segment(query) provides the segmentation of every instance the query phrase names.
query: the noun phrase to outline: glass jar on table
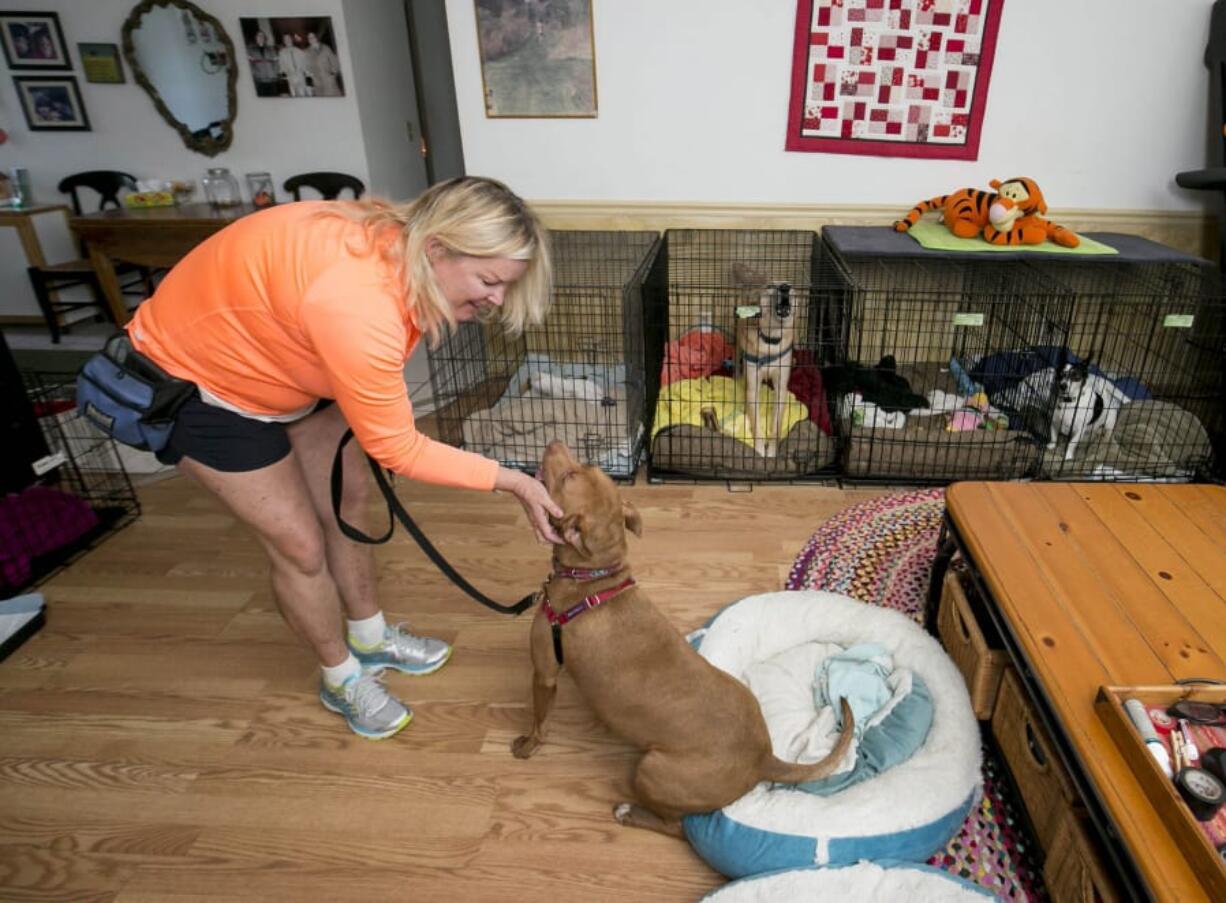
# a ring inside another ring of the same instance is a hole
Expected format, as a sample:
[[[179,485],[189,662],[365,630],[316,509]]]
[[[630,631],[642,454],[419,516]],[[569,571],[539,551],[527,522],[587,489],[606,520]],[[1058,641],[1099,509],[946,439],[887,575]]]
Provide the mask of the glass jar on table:
[[[217,167],[209,169],[202,180],[206,200],[215,208],[227,208],[240,206],[242,202],[241,190],[238,181],[228,169],[223,167]]]

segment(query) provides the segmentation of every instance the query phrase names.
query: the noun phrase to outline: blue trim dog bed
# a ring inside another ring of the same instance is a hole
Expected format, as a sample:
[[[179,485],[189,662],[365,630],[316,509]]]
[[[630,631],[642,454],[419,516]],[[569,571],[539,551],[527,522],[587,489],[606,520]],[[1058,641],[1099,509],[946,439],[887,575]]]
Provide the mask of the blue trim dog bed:
[[[803,591],[771,593],[747,598],[724,609],[689,639],[702,656],[747,684],[760,663],[778,660],[804,644],[836,644],[847,647],[874,642],[892,656],[894,667],[909,671],[931,699],[931,723],[919,747],[904,762],[825,796],[788,786],[763,783],[720,811],[684,817],[684,829],[695,850],[718,871],[733,878],[800,866],[847,864],[865,860],[906,860],[922,862],[948,842],[982,794],[980,733],[962,676],[936,640],[901,613],[828,592]],[[778,757],[798,760],[781,746],[779,726],[764,699],[760,696]]]
[[[996,898],[992,893],[970,882],[929,866],[912,863],[863,863],[833,867],[810,867],[782,870],[735,881],[703,897],[703,903],[775,903],[779,901],[820,900],[874,900],[939,901],[950,903],[982,903]]]

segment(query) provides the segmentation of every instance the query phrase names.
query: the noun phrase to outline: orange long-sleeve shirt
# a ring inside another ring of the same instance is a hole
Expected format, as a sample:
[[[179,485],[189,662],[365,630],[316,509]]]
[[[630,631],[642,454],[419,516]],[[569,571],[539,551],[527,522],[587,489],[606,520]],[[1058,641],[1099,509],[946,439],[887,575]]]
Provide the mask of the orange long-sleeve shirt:
[[[361,253],[367,245],[361,226],[341,217],[317,216],[329,202],[303,202],[283,205],[243,217],[200,244],[169,272],[152,297],[138,308],[129,330],[134,346],[173,375],[193,382],[229,405],[255,415],[291,414],[322,398],[334,398],[363,448],[387,469],[433,484],[492,490],[498,466],[495,461],[439,443],[416,431],[403,374],[404,364],[422,336],[415,319],[396,289],[394,271],[374,253]]]

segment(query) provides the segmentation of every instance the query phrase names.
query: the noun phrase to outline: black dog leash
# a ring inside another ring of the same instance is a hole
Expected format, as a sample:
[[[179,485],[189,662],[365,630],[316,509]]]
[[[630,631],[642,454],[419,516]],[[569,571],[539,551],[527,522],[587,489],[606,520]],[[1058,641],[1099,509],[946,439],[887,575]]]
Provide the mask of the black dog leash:
[[[397,518],[422,550],[438,569],[471,598],[496,612],[512,615],[518,615],[533,605],[536,595],[531,593],[513,605],[507,606],[494,601],[479,591],[457,572],[428,539],[397,498],[381,466],[372,457],[366,456],[376,482],[389,507],[389,526],[382,536],[374,539],[343,520],[340,509],[343,486],[343,449],[353,437],[353,430],[347,430],[338,446],[331,473],[331,495],[334,514],[340,531],[349,539],[366,544],[384,544],[392,537]]]

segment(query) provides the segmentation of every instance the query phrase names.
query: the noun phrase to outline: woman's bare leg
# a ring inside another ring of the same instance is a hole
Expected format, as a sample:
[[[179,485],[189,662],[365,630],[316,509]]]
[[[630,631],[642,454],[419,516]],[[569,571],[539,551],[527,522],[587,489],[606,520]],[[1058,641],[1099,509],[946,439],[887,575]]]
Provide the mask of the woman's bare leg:
[[[288,429],[295,456],[300,463],[323,537],[326,559],[350,619],[356,621],[372,618],[380,613],[376,590],[377,574],[371,546],[350,540],[338,528],[331,500],[330,475],[338,444],[348,425],[337,405],[326,409],[294,423]],[[399,624],[386,631],[382,643],[376,648],[362,647],[354,637],[354,651],[364,668],[393,668],[404,673],[419,675],[434,673],[448,661],[452,650],[446,641],[409,633],[406,624]],[[344,519],[364,532],[369,532],[369,509],[372,481],[365,455],[355,440],[347,446],[344,455],[344,489],[341,506]]]
[[[340,595],[325,554],[325,542],[299,461],[293,451],[285,459],[255,471],[234,473],[216,470],[187,457],[178,463],[179,470],[220,498],[235,515],[254,530],[270,559],[273,593],[282,614],[293,630],[310,645],[323,665],[332,667],[345,661],[349,654],[342,629]]]
[[[348,425],[337,405],[333,406],[288,425],[288,434],[305,479],[306,488],[322,533],[327,563],[350,619],[359,620],[371,617],[380,611],[377,595],[377,576],[372,546],[348,539],[338,528],[332,506],[330,487],[331,471],[338,444]],[[371,478],[365,456],[356,440],[351,440],[344,453],[344,489],[341,508],[345,521],[366,533],[370,531],[369,501],[371,496]]]

